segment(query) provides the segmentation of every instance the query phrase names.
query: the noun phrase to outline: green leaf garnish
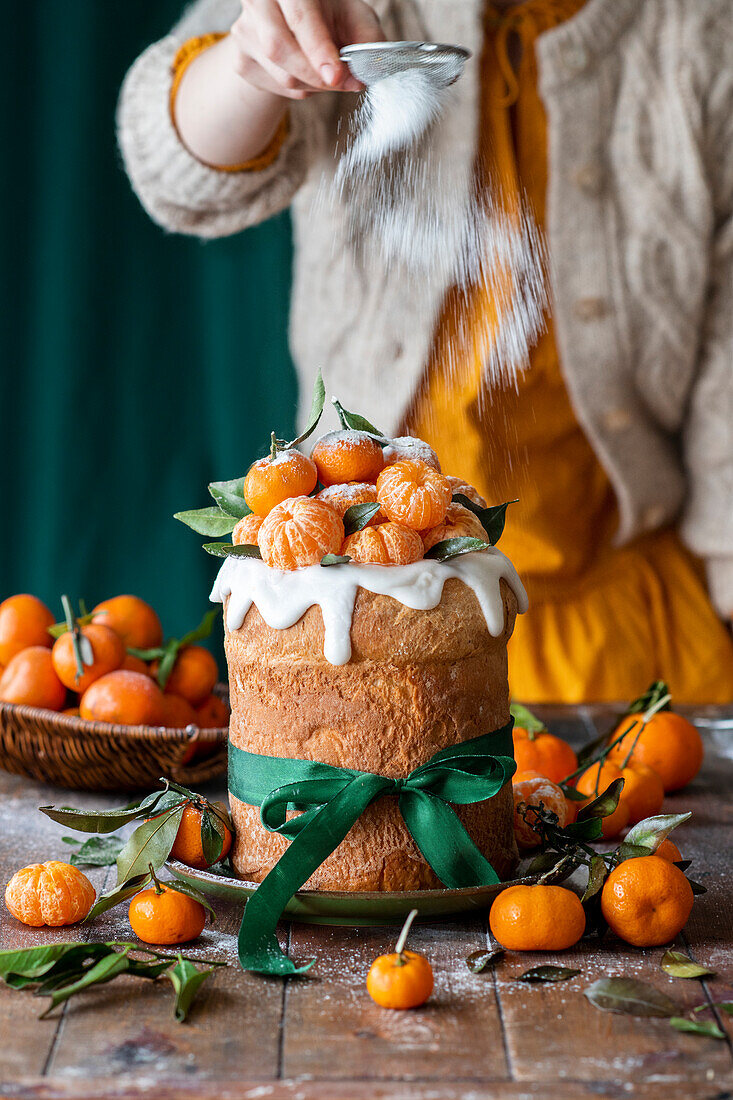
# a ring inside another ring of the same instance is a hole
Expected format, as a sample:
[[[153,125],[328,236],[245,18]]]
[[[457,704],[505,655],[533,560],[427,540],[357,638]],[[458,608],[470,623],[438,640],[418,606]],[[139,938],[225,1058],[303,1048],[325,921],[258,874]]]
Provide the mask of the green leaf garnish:
[[[85,919],[84,923],[88,923],[103,913],[132,897],[143,889],[151,882],[149,871],[123,882],[119,882],[109,890],[98,896],[94,905]]]
[[[583,972],[579,969],[563,967],[550,964],[536,966],[515,977],[515,981],[532,982],[557,982],[569,980]]]
[[[679,1008],[672,999],[649,984],[636,979],[624,977],[611,977],[599,979],[584,990],[584,994],[595,1007],[605,1011],[641,1016],[674,1018],[679,1014]]]
[[[472,552],[488,550],[492,546],[488,543],[476,538],[463,537],[442,540],[425,553],[425,558],[444,562],[461,555]]]
[[[321,371],[319,368],[314,383],[314,387],[311,408],[307,426],[303,433],[285,445],[285,449],[290,449],[296,447],[307,439],[315,430],[321,418],[323,412],[325,401],[325,386],[322,377]]]
[[[678,1031],[683,1032],[697,1034],[716,1039],[724,1040],[726,1035],[713,1020],[707,1021],[693,1020],[683,1017],[673,1016],[669,1021],[670,1025]]]
[[[332,401],[340,420],[343,429],[365,432],[373,436],[381,443],[385,445],[389,442],[385,435],[363,416],[357,413],[351,412],[343,407],[339,401],[334,397]]]
[[[377,514],[381,506],[379,502],[370,502],[351,505],[345,512],[343,519],[345,535],[348,536],[366,527],[371,519]]]
[[[335,566],[349,563],[352,560],[350,556],[346,555],[327,554],[322,557],[319,564],[324,567]]]
[[[251,510],[244,500],[243,491],[245,475],[229,481],[213,482],[208,485],[208,491],[223,513],[238,520],[250,514]]]
[[[111,980],[128,969],[128,955],[130,948],[126,948],[119,952],[113,951],[101,958],[78,978],[68,984],[54,990],[51,994],[51,1001],[47,1009],[41,1015],[42,1019],[59,1004],[65,1001],[75,994],[94,985],[102,984]]]
[[[715,972],[693,961],[690,957],[683,953],[672,949],[667,949],[661,961],[660,966],[666,973],[673,977],[690,979],[715,976]]]
[[[624,845],[638,846],[647,850],[639,854],[648,854],[656,850],[672,831],[691,817],[691,811],[683,814],[658,815],[644,819],[631,828],[624,839]]]
[[[178,805],[173,806],[140,825],[131,836],[117,858],[117,874],[119,883],[123,883],[148,871],[150,866],[157,870],[164,865],[174,844],[185,806],[181,800]]]
[[[497,545],[503,533],[506,520],[506,512],[509,505],[518,502],[518,500],[508,501],[496,506],[482,507],[463,494],[457,493],[452,496],[453,502],[458,503],[472,511],[479,519],[486,532],[492,546]]]
[[[577,821],[583,821],[593,818],[603,818],[614,812],[618,805],[620,795],[625,783],[624,778],[617,778],[603,792],[579,811]]]
[[[143,798],[120,808],[100,811],[81,810],[69,807],[40,806],[40,811],[56,822],[81,832],[96,833],[111,833],[123,825],[139,817],[150,816],[164,800],[167,792],[161,789],[147,795]]]
[[[115,864],[117,857],[122,849],[124,843],[118,837],[108,836],[93,836],[83,842],[71,837],[62,837],[63,842],[78,849],[70,857],[69,863],[78,866],[111,866]]]
[[[213,537],[219,537],[231,533],[239,520],[234,516],[226,513],[217,507],[209,507],[201,509],[176,513],[173,517],[183,523],[201,535]]]
[[[222,558],[231,557],[239,557],[261,559],[261,553],[257,545],[244,544],[240,545],[234,545],[224,542],[203,544],[203,549],[213,556]]]
[[[179,953],[177,963],[167,971],[167,975],[174,987],[175,997],[174,1016],[180,1022],[184,1021],[200,987],[205,980],[213,971],[214,967],[204,970],[200,970],[190,962],[185,960]]]

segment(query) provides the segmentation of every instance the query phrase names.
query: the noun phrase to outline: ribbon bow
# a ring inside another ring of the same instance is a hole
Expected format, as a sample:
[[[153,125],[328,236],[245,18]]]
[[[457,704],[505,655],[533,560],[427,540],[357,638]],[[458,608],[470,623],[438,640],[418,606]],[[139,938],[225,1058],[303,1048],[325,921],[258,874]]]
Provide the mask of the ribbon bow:
[[[268,830],[289,838],[291,843],[247,903],[239,934],[239,959],[244,969],[261,973],[282,975],[297,974],[309,969],[314,960],[299,968],[281,952],[274,929],[288,901],[337,847],[366,808],[384,795],[397,795],[400,812],[415,843],[436,875],[450,889],[498,883],[497,873],[471,839],[450,804],[465,805],[484,801],[494,796],[512,776],[516,767],[512,752],[513,719],[501,729],[441,750],[405,778],[392,779],[381,775],[331,766],[316,761],[285,759],[249,753],[229,743],[229,786],[231,794],[247,804],[259,805],[262,824]],[[288,811],[302,811],[288,820]]]

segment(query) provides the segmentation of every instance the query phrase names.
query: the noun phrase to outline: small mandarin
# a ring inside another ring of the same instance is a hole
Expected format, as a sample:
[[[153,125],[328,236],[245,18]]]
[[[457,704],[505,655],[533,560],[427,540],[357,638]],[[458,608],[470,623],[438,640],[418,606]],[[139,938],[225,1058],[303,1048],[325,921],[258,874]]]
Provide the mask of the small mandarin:
[[[612,839],[618,837],[630,822],[631,812],[627,803],[620,799],[617,807],[612,813],[603,818],[601,823],[602,827],[602,836],[606,839]]]
[[[377,495],[389,519],[418,531],[434,528],[444,521],[451,498],[451,489],[447,478],[422,461],[400,461],[384,469],[377,479]]]
[[[544,777],[529,779],[512,784],[514,803],[514,831],[518,846],[522,849],[532,849],[540,843],[540,837],[533,827],[533,815],[531,809],[527,813],[527,820],[520,812],[520,808],[542,805],[546,811],[551,811],[558,816],[560,828],[568,823],[568,803],[560,787]]]
[[[257,536],[262,523],[262,517],[254,514],[251,514],[239,520],[232,532],[232,543],[235,545],[257,545]]]
[[[373,483],[357,482],[341,484],[334,484],[325,488],[318,493],[316,498],[332,506],[342,520],[347,510],[354,505],[369,503],[377,503],[376,487]],[[375,526],[379,523],[385,522],[387,517],[381,509],[368,521],[368,526]]]
[[[202,646],[190,645],[180,649],[165,687],[166,692],[179,695],[188,700],[194,708],[201,705],[212,692],[218,678],[218,665],[212,654]]]
[[[62,710],[66,698],[66,689],[59,679],[53,665],[51,651],[44,646],[31,646],[21,651],[11,658],[0,679],[0,702],[36,707],[56,711]]]
[[[383,451],[385,466],[391,465],[399,461],[419,459],[437,471],[441,473],[441,466],[436,453],[428,443],[416,437],[408,436],[392,438]]]
[[[228,727],[230,714],[227,704],[220,698],[212,692],[195,711],[195,724],[202,729],[216,729]]]
[[[151,676],[149,667],[145,661],[131,654],[127,654],[119,668],[123,670],[132,671]]]
[[[450,485],[452,494],[454,496],[459,494],[465,496],[475,504],[482,508],[487,508],[487,503],[484,497],[471,485],[460,478],[448,475],[447,479]]]
[[[664,789],[661,779],[654,770],[643,765],[630,764],[622,770],[614,763],[607,760],[603,763],[593,765],[577,779],[576,788],[591,798],[603,792],[612,782],[620,778],[625,781],[619,800],[627,805],[630,812],[629,823],[634,824],[645,818],[659,813],[664,799]]]
[[[83,664],[83,674],[79,676],[71,631],[67,631],[58,638],[53,646],[52,653],[53,665],[60,680],[69,689],[83,694],[94,681],[112,671],[119,669],[126,655],[123,641],[111,627],[93,622],[81,627],[81,633],[91,646],[92,664]]]
[[[206,860],[203,849],[202,831],[203,809],[191,803],[185,807],[171,852],[172,857],[189,866],[202,870],[211,865]],[[221,853],[218,860],[224,859],[230,851],[232,840],[228,811],[221,802],[211,804],[211,808],[207,810],[210,816],[215,816],[222,825],[224,833]]]
[[[673,863],[680,862],[683,858],[678,848],[669,838],[665,838],[657,848],[653,854],[660,858],[666,859]]]
[[[179,695],[167,691],[162,694],[162,702],[163,716],[162,723],[166,728],[175,729],[181,729],[191,725],[198,725],[196,712],[190,702]]]
[[[694,896],[690,884],[681,870],[668,860],[654,855],[626,859],[610,873],[603,887],[601,898],[602,914],[612,931],[626,942],[639,947],[657,946],[672,941],[685,925],[693,907]]]
[[[494,901],[490,910],[489,921],[492,934],[501,945],[509,950],[530,951],[562,951],[576,944],[585,930],[586,917],[580,900],[572,891],[558,886],[546,885],[517,885],[503,890]]]
[[[50,649],[53,642],[48,630],[54,623],[54,616],[45,604],[34,596],[27,594],[19,594],[5,599],[0,605],[0,665],[7,665],[16,654],[29,647],[43,646]]]
[[[518,770],[533,769],[550,778],[553,782],[558,783],[577,769],[577,757],[574,751],[566,741],[545,731],[541,731],[532,735],[523,727],[515,725],[513,733],[514,754]]]
[[[382,448],[375,438],[365,431],[346,430],[332,431],[323,436],[316,442],[311,456],[317,468],[319,481],[326,487],[347,482],[374,482],[384,466],[384,458]]]
[[[426,552],[438,543],[448,539],[468,537],[488,542],[488,535],[477,516],[468,509],[459,504],[451,503],[448,507],[444,522],[422,533],[422,540]]]
[[[8,883],[5,892],[5,903],[11,914],[23,923],[32,927],[58,927],[77,923],[87,916],[95,900],[95,890],[86,876],[74,866],[60,861],[49,861],[42,864],[32,864],[16,872]]]
[[[316,467],[312,460],[298,451],[290,449],[278,452],[274,458],[268,457],[259,460],[252,465],[245,479],[243,493],[245,502],[255,515],[263,517],[267,516],[271,510],[285,500],[310,494],[316,486],[318,478]]]
[[[148,649],[160,646],[163,639],[162,626],[158,615],[150,605],[138,597],[130,595],[120,595],[102,602],[92,610],[92,623],[99,623],[112,629],[122,640],[126,648]]]
[[[372,999],[382,1007],[402,1010],[420,1006],[427,1000],[433,990],[433,974],[431,965],[425,956],[404,949],[413,920],[419,914],[415,908],[407,916],[397,941],[394,953],[380,956],[372,963],[367,978],[367,990]]]
[[[631,762],[644,764],[652,768],[659,774],[666,792],[675,791],[687,785],[697,774],[701,766],[704,753],[703,743],[697,728],[686,719],[672,711],[659,711],[651,717],[639,736],[631,757]],[[616,738],[632,727],[620,743],[611,750],[609,757],[615,762],[623,762],[632,747],[639,731],[640,715],[631,715],[621,722],[614,733],[612,739]]]
[[[189,942],[197,938],[203,930],[206,922],[206,911],[201,903],[166,885],[157,884],[136,895],[131,901],[128,914],[129,921],[135,935],[144,942],[152,944],[169,945]]]
[[[351,557],[353,561],[361,564],[404,565],[421,560],[424,554],[422,540],[417,532],[394,522],[387,522],[375,527],[366,527],[350,535],[343,544],[342,553]]]
[[[104,675],[90,685],[81,697],[80,706],[80,715],[83,719],[125,725],[135,725],[158,726],[164,724],[164,711],[162,693],[156,683],[146,674],[119,669]]]
[[[262,557],[266,564],[274,568],[289,570],[318,564],[323,556],[329,554],[338,554],[344,540],[344,529],[342,520],[331,506],[319,500],[305,496],[283,502],[272,510],[264,520],[258,535],[258,543]]]
[[[80,717],[80,712],[78,707],[71,707],[63,710],[60,712],[64,715],[72,717]]]

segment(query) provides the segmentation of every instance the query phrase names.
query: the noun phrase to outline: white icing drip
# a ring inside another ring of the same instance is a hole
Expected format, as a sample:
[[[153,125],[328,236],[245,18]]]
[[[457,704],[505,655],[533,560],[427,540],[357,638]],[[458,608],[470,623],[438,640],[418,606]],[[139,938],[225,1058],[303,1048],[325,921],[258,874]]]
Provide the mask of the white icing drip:
[[[504,611],[499,582],[504,578],[516,596],[520,613],[526,612],[528,605],[526,591],[511,562],[497,548],[464,555],[442,563],[428,559],[404,566],[359,565],[353,563],[330,567],[315,565],[291,571],[273,569],[257,559],[228,557],[221,567],[210,596],[212,601],[222,603],[230,596],[226,618],[227,630],[234,631],[241,627],[253,603],[267,624],[274,629],[285,629],[295,624],[311,606],[320,606],[324,624],[324,656],[332,665],[343,665],[349,661],[351,654],[350,630],[356,593],[359,587],[374,593],[389,596],[411,609],[428,611],[440,603],[444,584],[451,577],[458,578],[473,590],[479,602],[490,634],[498,637],[504,629]]]

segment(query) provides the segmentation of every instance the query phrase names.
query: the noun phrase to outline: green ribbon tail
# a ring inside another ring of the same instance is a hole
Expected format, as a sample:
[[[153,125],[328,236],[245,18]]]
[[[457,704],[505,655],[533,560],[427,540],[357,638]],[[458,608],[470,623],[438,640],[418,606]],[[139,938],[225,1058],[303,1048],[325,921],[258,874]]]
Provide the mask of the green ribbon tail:
[[[314,964],[315,958],[300,967],[281,951],[276,934],[276,926],[289,900],[342,841],[369,804],[391,785],[385,778],[367,773],[361,773],[312,816],[308,823],[292,840],[286,850],[247,903],[239,932],[238,942],[240,963],[245,970],[266,974],[283,976],[304,973]]]
[[[399,800],[401,814],[414,841],[428,863],[445,886],[451,889],[497,884],[500,879],[493,867],[472,840],[451,805],[427,791],[409,789],[403,790]]]

